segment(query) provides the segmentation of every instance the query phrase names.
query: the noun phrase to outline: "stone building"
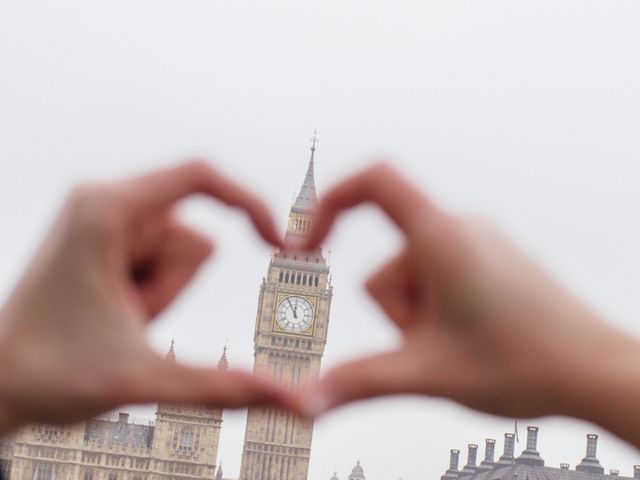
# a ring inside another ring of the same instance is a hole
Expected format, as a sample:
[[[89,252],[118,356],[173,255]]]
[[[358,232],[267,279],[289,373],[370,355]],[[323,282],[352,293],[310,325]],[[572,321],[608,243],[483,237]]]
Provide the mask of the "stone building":
[[[495,439],[487,439],[485,445],[485,454],[483,459],[478,465],[476,456],[478,447],[474,444],[468,445],[467,461],[463,468],[459,470],[459,450],[450,450],[450,464],[448,470],[441,476],[441,480],[617,480],[640,480],[640,466],[635,466],[633,478],[620,476],[618,470],[611,470],[606,474],[598,459],[596,453],[598,436],[594,434],[587,435],[586,455],[573,471],[568,463],[563,463],[556,467],[547,466],[537,449],[538,427],[530,426],[527,430],[527,441],[525,450],[518,457],[514,457],[514,434],[510,433],[505,434],[503,454],[495,461]]]
[[[0,471],[2,480],[170,480],[203,479],[221,480],[222,468],[216,468],[217,455],[223,410],[206,408],[199,406],[158,404],[155,420],[142,423],[131,422],[127,413],[121,413],[115,417],[108,416],[73,425],[35,425],[22,429],[0,445]],[[224,369],[228,367],[225,350],[218,364],[218,368]],[[174,341],[166,357],[175,361]]]
[[[332,292],[329,265],[319,247],[315,252],[300,253],[282,250],[273,254],[260,289],[254,337],[254,371],[264,373],[282,385],[294,390],[318,377],[327,337]],[[248,412],[240,474],[240,480],[307,480],[313,425],[289,413],[273,409],[251,408]],[[317,201],[314,173],[314,159],[317,140],[314,135],[307,173],[299,193],[290,210],[285,241],[300,245],[311,228],[311,212]]]

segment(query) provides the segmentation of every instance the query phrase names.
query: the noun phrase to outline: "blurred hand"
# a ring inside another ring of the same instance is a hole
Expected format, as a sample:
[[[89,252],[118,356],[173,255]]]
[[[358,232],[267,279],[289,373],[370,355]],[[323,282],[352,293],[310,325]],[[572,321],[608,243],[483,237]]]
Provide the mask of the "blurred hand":
[[[176,202],[192,194],[204,194],[246,211],[265,241],[278,245],[280,241],[265,205],[253,195],[218,174],[204,163],[194,162],[168,169],[123,182],[85,185],[76,189],[70,196],[48,236],[0,314],[0,432],[25,422],[58,422],[79,420],[126,403],[143,403],[156,401],[202,403],[220,407],[235,407],[264,404],[295,408],[289,395],[269,383],[247,373],[190,367],[167,360],[153,352],[146,344],[144,334],[146,324],[165,308],[189,281],[213,249],[209,238],[180,223],[172,211]]]
[[[315,248],[327,235],[339,214],[363,202],[374,203],[384,211],[403,233],[406,241],[402,250],[369,278],[366,284],[369,293],[402,332],[403,340],[398,349],[347,363],[329,372],[305,394],[308,414],[314,415],[350,401],[389,394],[422,394],[446,397],[482,411],[508,416],[535,416],[547,414],[567,414],[596,420],[586,405],[607,402],[620,385],[611,388],[605,399],[591,384],[602,390],[623,364],[639,352],[635,341],[608,326],[517,248],[500,232],[486,221],[457,217],[441,209],[388,166],[376,166],[341,183],[327,193],[318,206],[307,249]]]

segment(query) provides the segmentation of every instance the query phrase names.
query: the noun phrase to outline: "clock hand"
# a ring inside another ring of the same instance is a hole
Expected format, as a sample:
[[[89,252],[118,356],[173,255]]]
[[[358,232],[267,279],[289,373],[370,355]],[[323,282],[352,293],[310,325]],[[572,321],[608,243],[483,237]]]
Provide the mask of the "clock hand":
[[[293,306],[289,298],[287,298],[287,303],[288,301],[289,305],[293,311],[294,319],[297,319],[297,306]]]

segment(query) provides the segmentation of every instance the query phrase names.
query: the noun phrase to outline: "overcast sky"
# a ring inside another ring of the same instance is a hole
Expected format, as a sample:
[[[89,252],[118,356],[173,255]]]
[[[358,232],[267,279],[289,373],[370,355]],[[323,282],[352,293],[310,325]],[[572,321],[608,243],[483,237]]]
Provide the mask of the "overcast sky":
[[[221,1],[113,0],[108,2],[3,0],[0,4],[0,189],[1,247],[0,292],[5,297],[39,240],[69,187],[83,177],[120,176],[194,155],[204,155],[267,198],[283,229],[292,197],[304,178],[313,129],[318,129],[317,182],[320,190],[375,158],[386,157],[445,205],[458,210],[482,212],[495,220],[607,318],[633,334],[640,333],[640,240],[639,191],[640,61],[638,56],[640,3],[633,1],[396,1],[381,2]],[[396,398],[363,403],[338,410],[316,423],[309,480],[328,480],[335,469],[343,480],[359,458],[369,479],[435,479],[447,468],[449,448],[467,449],[465,444],[493,436],[501,453],[503,432],[512,430],[513,421],[475,413],[446,401],[422,398]],[[174,334],[178,359],[198,363],[216,363],[227,338],[232,366],[252,365],[252,339],[259,286],[267,267],[270,249],[259,241],[243,216],[200,199],[185,204],[185,219],[215,236],[219,254],[150,331],[150,342],[164,352]],[[377,211],[364,209],[346,216],[331,239],[334,300],[324,366],[393,345],[397,334],[362,291],[361,280],[400,245],[397,234]],[[549,465],[577,464],[584,455],[585,433],[600,432],[599,456],[604,466],[630,476],[639,452],[588,424],[564,419],[534,420],[540,427],[539,450]],[[246,413],[226,412],[219,454],[228,475],[238,475]],[[150,408],[136,410],[152,416]]]

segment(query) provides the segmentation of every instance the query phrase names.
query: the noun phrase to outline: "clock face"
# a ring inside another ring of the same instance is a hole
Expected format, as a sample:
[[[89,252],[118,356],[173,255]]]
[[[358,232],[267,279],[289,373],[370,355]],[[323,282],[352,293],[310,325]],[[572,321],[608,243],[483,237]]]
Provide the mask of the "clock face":
[[[277,320],[279,325],[286,331],[294,333],[303,333],[311,326],[313,319],[313,308],[307,299],[299,296],[290,296],[283,299],[277,308]]]

